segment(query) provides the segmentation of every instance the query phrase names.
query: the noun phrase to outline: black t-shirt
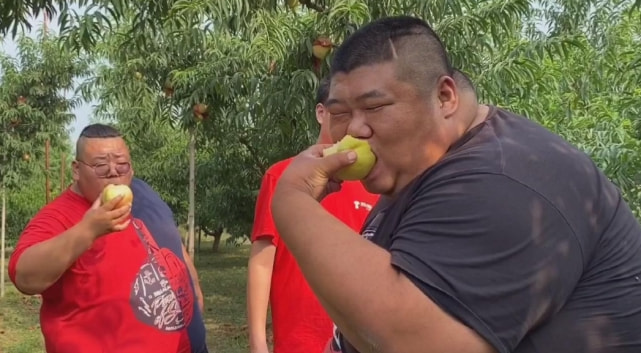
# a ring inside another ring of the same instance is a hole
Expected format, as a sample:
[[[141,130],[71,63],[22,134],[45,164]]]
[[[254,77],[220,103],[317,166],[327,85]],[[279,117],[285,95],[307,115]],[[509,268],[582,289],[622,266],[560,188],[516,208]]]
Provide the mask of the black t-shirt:
[[[393,265],[404,274],[433,301],[451,315],[476,331],[502,353],[641,353],[641,227],[618,190],[584,153],[532,121],[492,106],[488,119],[465,135],[438,163],[423,173],[393,201],[382,201],[372,212],[363,228],[363,236],[391,252]],[[357,351],[341,337],[342,352],[349,353]]]

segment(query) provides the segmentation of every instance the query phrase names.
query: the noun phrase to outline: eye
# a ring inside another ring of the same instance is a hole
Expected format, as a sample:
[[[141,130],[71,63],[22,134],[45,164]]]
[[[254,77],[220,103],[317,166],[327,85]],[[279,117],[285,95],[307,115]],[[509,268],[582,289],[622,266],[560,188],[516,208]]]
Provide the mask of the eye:
[[[378,105],[376,106],[368,107],[367,106],[366,111],[373,112],[381,110],[384,106],[385,105]]]
[[[330,112],[330,118],[338,119],[345,118],[349,116],[349,113],[345,112],[338,112],[334,113]]]
[[[96,173],[100,175],[108,173],[110,169],[110,167],[108,164],[104,164],[100,163],[102,164],[97,164],[94,166]]]

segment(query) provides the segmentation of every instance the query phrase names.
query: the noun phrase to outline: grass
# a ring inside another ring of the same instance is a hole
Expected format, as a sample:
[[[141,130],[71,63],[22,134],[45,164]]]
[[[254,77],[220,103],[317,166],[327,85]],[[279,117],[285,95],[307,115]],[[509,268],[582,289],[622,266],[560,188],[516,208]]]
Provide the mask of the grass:
[[[221,244],[219,253],[212,253],[210,244],[203,242],[202,249],[196,257],[196,263],[205,300],[205,321],[209,351],[213,353],[248,353],[248,337],[245,306],[247,261],[249,254],[249,246],[245,244],[238,247],[226,246],[224,240]],[[7,279],[6,286],[7,292],[5,298],[0,299],[0,353],[35,353],[44,352],[42,337],[39,324],[39,298],[21,295]]]

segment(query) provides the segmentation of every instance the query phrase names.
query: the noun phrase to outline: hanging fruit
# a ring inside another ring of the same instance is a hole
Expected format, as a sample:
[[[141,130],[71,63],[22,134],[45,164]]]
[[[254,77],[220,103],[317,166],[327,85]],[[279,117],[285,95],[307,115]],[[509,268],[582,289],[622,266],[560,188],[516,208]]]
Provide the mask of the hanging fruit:
[[[273,74],[275,72],[276,68],[276,62],[275,60],[271,60],[269,66],[268,72],[269,74]]]
[[[324,60],[329,53],[332,47],[332,43],[330,39],[326,37],[322,36],[316,39],[313,43],[312,48],[314,57],[320,60]]]
[[[313,56],[313,60],[314,70],[319,74],[322,61],[326,58],[330,51],[333,45],[330,39],[326,37],[322,36],[314,40],[312,47]]]
[[[201,122],[206,119],[207,119],[208,115],[208,106],[205,104],[199,103],[193,106],[193,113],[195,117],[196,121]]]

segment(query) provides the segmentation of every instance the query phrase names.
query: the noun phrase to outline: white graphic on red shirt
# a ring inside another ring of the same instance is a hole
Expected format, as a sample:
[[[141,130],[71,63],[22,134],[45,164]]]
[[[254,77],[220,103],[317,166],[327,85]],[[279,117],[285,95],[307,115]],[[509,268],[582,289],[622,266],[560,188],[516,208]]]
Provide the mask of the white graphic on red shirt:
[[[150,254],[147,261],[142,265],[131,288],[130,301],[136,317],[142,322],[148,325],[153,326],[162,331],[171,332],[183,329],[192,321],[194,298],[191,290],[189,276],[185,265],[173,252],[165,248],[159,249],[151,237],[143,235],[145,244]]]
[[[357,200],[353,201],[355,210],[358,210],[362,208],[366,209],[367,211],[371,211],[373,207],[371,204],[361,201],[355,201]]]

